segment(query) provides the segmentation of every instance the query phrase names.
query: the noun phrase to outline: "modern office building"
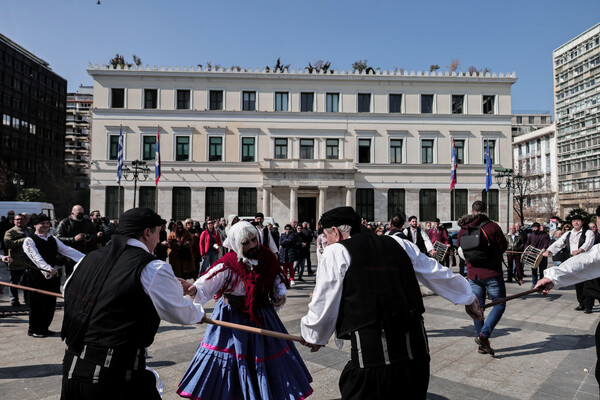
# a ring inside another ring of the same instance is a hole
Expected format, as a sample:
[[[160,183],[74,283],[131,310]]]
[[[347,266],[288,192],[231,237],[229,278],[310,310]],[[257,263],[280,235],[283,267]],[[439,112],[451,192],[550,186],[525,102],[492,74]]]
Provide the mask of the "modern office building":
[[[488,195],[485,191],[485,147],[488,142],[494,167],[512,166],[511,127],[511,86],[517,81],[514,74],[417,73],[380,71],[369,74],[354,72],[309,73],[304,70],[274,71],[184,68],[119,68],[91,66],[88,71],[94,81],[93,124],[92,128],[91,207],[110,217],[117,216],[117,206],[130,208],[137,196],[136,205],[157,206],[161,216],[178,219],[190,216],[197,219],[235,214],[247,216],[260,211],[281,223],[297,220],[316,221],[325,210],[338,206],[353,205],[366,220],[387,220],[393,212],[401,211],[425,221],[438,217],[443,220],[456,219],[467,211],[472,202],[483,197],[489,202],[492,219],[505,221],[512,206],[506,204],[506,192],[493,185]],[[119,132],[124,136],[125,164],[131,168],[133,160],[145,161],[151,170],[147,181],[121,181],[123,191],[116,184]],[[456,143],[458,162],[458,183],[454,192],[450,192],[451,139]],[[154,169],[158,132],[162,175],[157,187],[154,183]]]
[[[513,189],[514,194],[523,198],[524,216],[526,221],[531,222],[537,219],[545,221],[557,214],[559,209],[558,200],[558,182],[556,148],[556,128],[554,124],[513,138],[513,147],[514,171],[523,177],[522,188]]]
[[[522,111],[524,112],[517,111],[513,111],[512,122],[512,137],[514,138],[533,131],[543,128],[552,124],[552,116],[550,112],[542,111]]]
[[[554,74],[555,114],[558,152],[559,201],[562,215],[567,214],[572,209],[581,207],[590,210],[595,210],[600,200],[600,123],[599,119],[600,87],[600,24],[598,24],[559,47],[553,52]]]
[[[2,117],[0,128],[0,168],[3,178],[10,181],[17,176],[22,179],[25,187],[37,187],[44,188],[52,179],[62,179],[64,170],[65,116],[66,90],[67,81],[52,71],[48,63],[17,44],[8,38],[0,34],[0,113]],[[14,189],[8,186],[11,196]]]
[[[93,102],[93,87],[80,85],[78,92],[67,94],[66,113],[65,159],[69,175],[72,181],[74,190],[86,189],[89,185],[89,179],[90,153],[89,144],[90,118],[90,112]]]

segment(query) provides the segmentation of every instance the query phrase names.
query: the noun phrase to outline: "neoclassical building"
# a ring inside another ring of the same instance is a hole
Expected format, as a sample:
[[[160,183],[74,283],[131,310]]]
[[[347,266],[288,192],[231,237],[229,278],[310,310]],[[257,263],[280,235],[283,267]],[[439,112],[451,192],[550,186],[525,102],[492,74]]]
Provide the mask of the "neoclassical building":
[[[94,81],[94,97],[91,148],[91,207],[110,217],[117,216],[117,205],[133,206],[134,183],[122,180],[122,190],[116,184],[118,134],[123,131],[125,163],[143,159],[151,169],[149,180],[137,183],[137,204],[156,207],[164,217],[202,219],[206,216],[251,215],[260,210],[282,224],[293,220],[315,220],[328,208],[352,204],[366,220],[387,220],[391,213],[402,210],[425,221],[438,217],[443,220],[457,219],[473,201],[484,198],[490,205],[492,218],[505,221],[507,214],[506,193],[494,184],[489,192],[485,192],[485,147],[488,142],[494,167],[511,167],[511,85],[516,82],[515,74],[416,73],[379,71],[369,74],[354,72],[309,73],[303,70],[274,71],[156,67],[115,69],[105,66],[90,66],[88,71]],[[458,183],[452,195],[450,189],[451,139],[457,144]],[[157,187],[153,184],[157,132],[159,135],[162,176]]]

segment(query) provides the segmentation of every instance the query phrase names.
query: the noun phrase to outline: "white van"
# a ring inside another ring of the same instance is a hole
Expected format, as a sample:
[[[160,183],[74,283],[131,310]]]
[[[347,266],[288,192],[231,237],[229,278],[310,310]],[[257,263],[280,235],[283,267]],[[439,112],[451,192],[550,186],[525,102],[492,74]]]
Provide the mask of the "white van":
[[[0,201],[0,216],[7,216],[8,211],[14,211],[15,215],[21,213],[33,214],[37,214],[44,213],[50,218],[52,226],[55,227],[55,213],[53,204],[49,203],[41,202],[34,202],[12,201]]]

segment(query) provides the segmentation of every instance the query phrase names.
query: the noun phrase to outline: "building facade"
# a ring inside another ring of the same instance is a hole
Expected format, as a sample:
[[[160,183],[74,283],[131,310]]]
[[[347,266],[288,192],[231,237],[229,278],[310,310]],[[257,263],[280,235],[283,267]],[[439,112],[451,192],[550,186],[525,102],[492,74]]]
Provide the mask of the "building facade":
[[[51,70],[48,63],[4,36],[0,34],[0,112],[2,116],[2,123],[0,127],[0,167],[3,179],[10,181],[17,175],[24,180],[24,187],[45,187],[49,179],[60,179],[64,170],[64,146],[65,140],[64,129],[67,81]],[[13,192],[14,188],[9,187],[3,193]]]
[[[556,126],[552,125],[513,138],[513,147],[514,171],[523,177],[522,188],[513,189],[516,196],[520,196],[523,200],[523,215],[526,221],[531,222],[537,219],[547,220],[558,213],[559,206],[558,199],[558,182],[556,148]]]
[[[552,124],[552,116],[550,112],[541,111],[535,112],[520,112],[513,112],[512,121],[512,138],[517,137],[542,128]]]
[[[553,51],[554,73],[555,117],[557,130],[559,193],[561,216],[565,215],[574,208],[583,208],[591,211],[595,209],[600,199],[600,123],[599,119],[600,87],[600,24],[599,23]]]
[[[488,142],[495,167],[512,165],[511,134],[511,85],[516,82],[515,74],[476,76],[452,73],[408,73],[380,72],[373,74],[347,72],[315,73],[294,70],[281,72],[165,68],[125,69],[91,66],[88,71],[94,80],[94,97],[92,137],[91,208],[102,209],[107,216],[117,216],[117,205],[133,206],[134,184],[122,179],[123,191],[116,186],[118,136],[123,131],[125,163],[140,159],[153,166],[158,132],[162,175],[157,187],[152,178],[138,184],[138,204],[156,206],[161,215],[178,219],[190,216],[197,219],[235,214],[245,216],[261,210],[281,224],[294,220],[316,221],[325,210],[342,205],[353,205],[365,219],[384,221],[394,212],[401,211],[425,221],[438,217],[443,220],[458,219],[472,202],[484,196],[489,200],[492,218],[506,220],[508,206],[495,184],[487,197],[485,193],[484,147]],[[458,183],[451,196],[450,188],[451,139],[457,145]]]
[[[65,162],[75,190],[86,189],[89,185],[89,168],[90,164],[89,143],[90,119],[90,112],[93,102],[93,87],[80,85],[78,92],[67,94],[66,113],[65,159]]]

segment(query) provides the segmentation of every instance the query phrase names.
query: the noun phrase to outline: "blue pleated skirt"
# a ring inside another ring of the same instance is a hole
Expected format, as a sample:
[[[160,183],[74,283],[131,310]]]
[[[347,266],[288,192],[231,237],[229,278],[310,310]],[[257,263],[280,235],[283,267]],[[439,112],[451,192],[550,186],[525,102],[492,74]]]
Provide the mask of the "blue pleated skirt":
[[[180,383],[177,392],[181,397],[197,400],[228,399],[271,399],[275,400],[292,399],[304,399],[313,393],[310,384],[312,379],[293,342],[271,337],[208,324],[204,337]],[[212,319],[226,321],[244,325],[257,326],[250,322],[247,314],[237,311],[220,299],[217,303],[211,317]],[[288,333],[273,307],[269,306],[262,309],[260,313],[264,321],[264,329]]]

